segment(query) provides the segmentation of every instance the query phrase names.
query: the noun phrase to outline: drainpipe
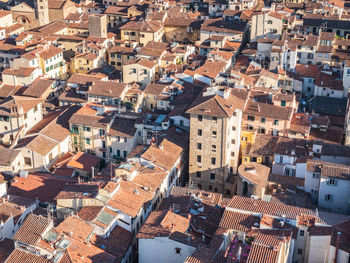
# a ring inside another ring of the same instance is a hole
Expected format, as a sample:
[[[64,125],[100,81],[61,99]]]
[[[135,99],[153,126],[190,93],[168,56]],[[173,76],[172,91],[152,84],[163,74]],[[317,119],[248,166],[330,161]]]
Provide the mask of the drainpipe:
[[[337,232],[336,248],[334,260],[334,263],[337,263],[338,255],[339,246],[340,240],[341,232]]]

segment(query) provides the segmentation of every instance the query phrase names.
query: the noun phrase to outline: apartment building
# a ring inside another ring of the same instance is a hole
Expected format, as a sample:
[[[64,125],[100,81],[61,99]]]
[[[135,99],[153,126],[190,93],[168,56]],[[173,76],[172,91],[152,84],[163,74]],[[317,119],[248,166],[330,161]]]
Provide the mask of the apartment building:
[[[347,166],[340,164],[315,160],[308,160],[305,172],[305,191],[310,193],[314,201],[321,207],[329,209],[333,212],[348,214],[350,213],[350,207],[349,203],[350,199],[350,193],[349,189],[350,183],[349,179],[350,177],[350,171],[349,166]]]
[[[279,135],[283,135],[288,128],[292,117],[292,109],[279,107],[273,105],[249,101],[246,108],[244,112],[243,121],[243,127],[248,130],[252,130],[257,129],[260,133],[265,134],[269,134],[277,136]]]
[[[146,86],[155,79],[157,63],[153,61],[147,59],[141,58],[138,59],[128,61],[128,63],[124,64],[122,68],[123,74],[123,82],[125,83],[140,82],[144,88]]]
[[[240,99],[231,93],[230,89],[221,89],[210,88],[199,97],[198,101],[195,101],[193,106],[186,112],[190,114],[190,151],[189,164],[190,184],[201,189],[223,193],[230,196],[233,192],[232,175],[237,173],[239,154],[241,125],[244,105],[245,101]]]
[[[51,45],[47,46],[45,46],[41,47],[36,50],[39,56],[39,64],[42,70],[44,75],[50,78],[57,78],[59,77],[64,79],[66,76],[66,66],[65,61],[63,58],[63,51],[61,48]]]
[[[108,64],[115,67],[118,70],[122,70],[122,66],[126,63],[131,59],[132,59],[136,58],[134,57],[136,53],[133,47],[119,46],[112,46],[108,51]]]
[[[149,41],[159,42],[161,41],[163,34],[163,28],[162,24],[158,21],[153,21],[145,20],[143,21],[130,21],[128,22],[124,25],[120,27],[121,33],[121,38],[122,40],[138,42],[142,45],[146,45]]]
[[[251,27],[250,38],[252,42],[256,41],[260,38],[270,37],[275,38],[277,38],[282,34],[283,26],[285,22],[283,14],[274,11],[270,11],[268,12],[257,12],[253,14],[251,21]]]
[[[40,99],[20,96],[11,96],[4,100],[0,103],[1,107],[0,118],[0,133],[2,136],[2,141],[5,143],[11,143],[16,138],[18,139],[22,134],[22,136],[43,118],[42,105],[42,100]]]
[[[96,155],[99,157],[107,158],[106,150],[107,146],[106,135],[109,129],[111,124],[112,118],[108,116],[101,116],[97,114],[98,112],[89,107],[83,107],[72,115],[68,122],[69,122],[71,132],[72,140],[72,148],[76,151],[81,151]]]

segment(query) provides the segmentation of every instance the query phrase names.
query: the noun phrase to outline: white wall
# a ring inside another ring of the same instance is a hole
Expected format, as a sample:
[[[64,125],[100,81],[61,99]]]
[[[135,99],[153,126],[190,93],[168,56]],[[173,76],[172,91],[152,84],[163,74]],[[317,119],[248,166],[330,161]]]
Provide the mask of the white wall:
[[[349,262],[349,253],[348,253],[344,251],[339,249],[338,251],[338,255],[337,262],[335,263],[344,263]],[[326,262],[330,263],[334,263],[335,255],[336,248],[334,246],[330,246],[328,261]]]
[[[196,248],[171,240],[166,237],[157,237],[153,239],[138,239],[139,251],[139,263],[159,262],[176,263],[180,263],[184,262],[187,257],[192,255]],[[175,248],[180,248],[181,250],[180,254],[176,254]]]
[[[308,256],[309,257],[305,258],[305,262],[311,263],[315,263],[324,262],[327,257],[329,245],[330,243],[330,237],[332,236],[328,235],[330,236],[309,236],[308,245]]]
[[[344,213],[350,213],[350,207],[349,203],[350,199],[350,181],[346,180],[342,180],[336,179],[336,185],[331,185],[327,184],[328,178],[321,178],[320,183],[319,195],[318,202],[319,205],[326,208],[330,208],[333,212]],[[325,201],[325,195],[330,194],[333,196],[332,201]]]

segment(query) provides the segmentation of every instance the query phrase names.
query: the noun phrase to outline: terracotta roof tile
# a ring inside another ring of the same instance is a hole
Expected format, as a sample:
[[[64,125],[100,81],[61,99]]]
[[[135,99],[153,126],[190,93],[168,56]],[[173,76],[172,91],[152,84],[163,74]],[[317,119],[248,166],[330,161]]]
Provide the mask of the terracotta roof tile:
[[[75,239],[76,240],[83,242],[88,240],[92,234],[94,229],[94,227],[79,218],[75,216],[69,216],[64,219],[64,221],[59,224],[56,228],[57,231],[62,233]]]
[[[39,241],[44,233],[52,223],[52,220],[49,219],[44,217],[35,215],[33,214],[29,214],[22,225],[16,233],[13,238],[15,240],[25,244],[32,245],[36,245]]]
[[[225,210],[220,222],[219,226],[222,228],[230,229],[234,231],[239,231],[246,232],[250,230],[251,230],[251,228],[255,226],[256,227],[259,225],[260,219],[258,216],[254,216],[252,215]]]

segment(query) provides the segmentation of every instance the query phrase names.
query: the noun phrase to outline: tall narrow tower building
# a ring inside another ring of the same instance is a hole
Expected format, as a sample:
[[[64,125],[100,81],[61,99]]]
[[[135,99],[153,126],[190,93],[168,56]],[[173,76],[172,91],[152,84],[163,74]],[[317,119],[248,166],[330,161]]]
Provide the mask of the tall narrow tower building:
[[[45,25],[49,23],[49,13],[48,0],[36,0],[37,15],[39,22],[39,26],[41,26]]]

